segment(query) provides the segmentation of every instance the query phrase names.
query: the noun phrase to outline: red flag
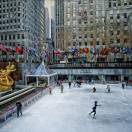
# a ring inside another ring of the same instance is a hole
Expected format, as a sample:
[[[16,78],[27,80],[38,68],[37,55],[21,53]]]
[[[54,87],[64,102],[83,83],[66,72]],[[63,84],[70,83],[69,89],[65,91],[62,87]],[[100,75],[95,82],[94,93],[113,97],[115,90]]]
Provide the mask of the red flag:
[[[23,48],[19,46],[16,47],[16,52],[19,54],[23,54]]]

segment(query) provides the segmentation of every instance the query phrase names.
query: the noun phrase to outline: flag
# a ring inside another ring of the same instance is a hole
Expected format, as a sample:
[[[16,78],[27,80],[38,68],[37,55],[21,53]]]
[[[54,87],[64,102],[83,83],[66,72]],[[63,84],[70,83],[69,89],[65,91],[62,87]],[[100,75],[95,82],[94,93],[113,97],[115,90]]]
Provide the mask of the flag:
[[[127,54],[129,52],[129,48],[124,48],[126,47],[122,48],[122,52],[123,54]]]
[[[23,54],[23,47],[17,46],[16,49],[16,53],[19,54]]]
[[[89,52],[89,48],[83,48],[83,50],[87,55]]]
[[[4,45],[2,44],[0,44],[0,50],[4,52],[8,52],[7,51]]]

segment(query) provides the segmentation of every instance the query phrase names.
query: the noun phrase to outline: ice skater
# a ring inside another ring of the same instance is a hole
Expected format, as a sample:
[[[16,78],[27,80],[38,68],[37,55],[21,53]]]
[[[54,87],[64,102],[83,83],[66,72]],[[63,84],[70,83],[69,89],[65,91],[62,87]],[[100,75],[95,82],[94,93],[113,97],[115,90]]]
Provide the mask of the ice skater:
[[[16,102],[16,108],[17,116],[18,118],[21,114],[22,117],[22,106],[21,102],[17,101],[19,102]]]
[[[125,87],[125,84],[123,82],[122,84],[122,89],[126,88]]]
[[[73,82],[75,88],[76,85],[76,81]]]
[[[126,81],[126,88],[128,85],[128,81]]]
[[[93,109],[92,112],[89,113],[90,116],[93,112],[93,118],[95,118],[96,112],[97,105],[98,106],[102,106],[97,104],[99,103],[96,101],[94,103],[94,107],[91,109]]]
[[[71,88],[71,82],[70,81],[68,82],[69,88]]]
[[[53,88],[49,87],[49,92],[50,96],[52,93],[52,89]]]
[[[61,93],[63,93],[64,87],[62,83],[61,86]]]
[[[96,91],[96,88],[94,86],[93,88],[93,93],[97,92]]]
[[[107,88],[108,92],[109,94],[111,90],[110,89],[110,84],[109,86],[108,84],[106,90]]]

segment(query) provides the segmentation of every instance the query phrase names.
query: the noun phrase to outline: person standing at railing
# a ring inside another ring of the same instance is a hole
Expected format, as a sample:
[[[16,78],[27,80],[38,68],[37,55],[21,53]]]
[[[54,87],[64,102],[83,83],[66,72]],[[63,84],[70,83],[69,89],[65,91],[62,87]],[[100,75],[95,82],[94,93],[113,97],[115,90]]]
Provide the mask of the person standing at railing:
[[[16,105],[17,115],[18,118],[21,114],[22,117],[22,103],[18,101],[17,103],[16,101]]]

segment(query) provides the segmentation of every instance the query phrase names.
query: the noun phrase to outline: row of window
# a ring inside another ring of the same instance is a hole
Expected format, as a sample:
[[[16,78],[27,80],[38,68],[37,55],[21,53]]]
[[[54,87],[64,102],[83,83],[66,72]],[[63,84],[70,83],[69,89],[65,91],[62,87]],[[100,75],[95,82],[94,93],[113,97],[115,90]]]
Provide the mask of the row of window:
[[[119,7],[123,5],[121,4],[123,3],[119,2],[120,3],[114,2],[115,3],[109,2],[109,6],[108,4],[109,8],[114,7]],[[132,1],[128,2],[129,3],[125,2],[124,5],[125,6],[132,5]]]
[[[86,24],[90,24],[90,28],[94,28],[91,26],[95,23],[94,27],[101,28],[102,28],[103,25],[105,25],[105,20],[102,20],[102,23],[101,21],[99,22],[90,20],[89,23],[88,23],[87,19],[86,21],[82,21],[81,19],[77,21],[79,22],[77,24],[76,21],[71,21],[73,22],[67,21],[66,26],[76,26],[74,27],[81,25]],[[113,24],[113,21],[110,20],[109,23],[110,21],[111,26],[114,24],[114,26],[121,26],[121,25],[125,27],[127,27],[128,26],[128,22],[124,21],[120,22],[122,21],[114,21],[114,22]],[[86,26],[87,26],[88,25],[86,25]]]
[[[13,7],[20,6],[20,2],[16,3],[16,1],[11,3],[5,3],[7,4],[3,3],[3,5],[0,1],[0,8],[2,8],[11,7],[9,8]]]
[[[8,12],[9,14],[9,12],[20,11],[20,7],[16,8],[12,8],[2,9],[1,8],[0,13],[4,13]]]
[[[105,43],[98,41],[94,42],[96,41],[88,41],[90,42],[86,41],[84,42],[80,41],[82,42],[78,42],[79,46],[84,46],[82,45],[88,46],[89,44],[92,45],[96,43],[96,45],[100,45],[101,44],[105,45]],[[128,40],[125,38],[123,41],[119,39],[115,39],[117,40],[110,39],[110,44],[114,44],[114,42],[118,44],[122,43],[123,42],[124,43],[128,43]],[[74,47],[76,43],[77,42],[73,42]]]
[[[10,19],[8,18],[17,17],[15,16],[20,17],[20,13],[16,13],[12,14],[13,15],[9,14],[11,15],[7,14],[0,15],[0,19],[6,18]],[[24,17],[24,16],[23,15],[23,17]]]
[[[18,0],[0,0],[0,4],[2,2],[14,2]]]
[[[20,21],[20,19],[12,19],[8,20],[7,18],[7,20],[6,20],[1,21],[0,19],[0,26],[3,24],[8,24],[15,23],[19,23]]]
[[[90,37],[91,39],[94,38],[94,35],[92,34],[91,33],[89,37],[87,34],[82,35],[80,34],[78,38],[81,39],[86,39]],[[120,36],[121,32],[119,31],[115,32],[111,31],[109,31],[109,34],[111,37],[115,35]],[[123,35],[129,35],[129,33],[126,29],[123,33],[125,34]],[[73,39],[76,39],[76,36],[77,35],[73,34]],[[100,33],[96,34],[96,37],[99,38],[99,34]]]
[[[15,29],[20,29],[22,27],[19,25],[12,25],[8,26],[0,26],[0,30],[4,30]]]
[[[6,40],[12,40],[21,39],[25,39],[25,38],[24,34],[15,34],[17,35],[13,34],[15,35],[10,34],[8,35],[0,35],[0,37],[1,41]]]

